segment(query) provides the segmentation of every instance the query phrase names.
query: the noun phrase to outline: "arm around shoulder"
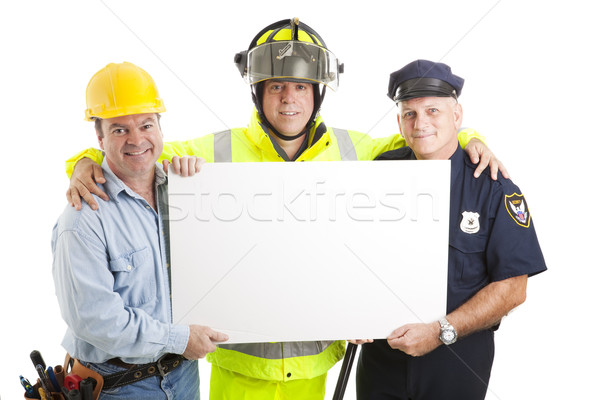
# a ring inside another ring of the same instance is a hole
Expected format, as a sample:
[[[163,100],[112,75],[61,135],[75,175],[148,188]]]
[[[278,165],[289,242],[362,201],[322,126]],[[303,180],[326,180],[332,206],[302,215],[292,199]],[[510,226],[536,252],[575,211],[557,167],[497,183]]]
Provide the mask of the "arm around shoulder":
[[[489,166],[492,179],[497,180],[497,174],[499,170],[506,179],[510,179],[507,169],[488,147],[485,141],[485,137],[472,128],[461,128],[458,134],[458,138],[460,145],[466,152],[473,163],[478,165],[474,173],[474,177],[478,178],[485,169]]]
[[[358,160],[366,160],[368,161],[373,160],[383,153],[392,150],[407,146],[404,138],[399,134],[400,133],[381,138],[373,138],[367,134],[362,133],[355,131],[349,131],[353,144],[356,150]]]
[[[161,162],[165,160],[171,161],[174,156],[184,157],[185,156],[194,156],[203,158],[208,162],[213,162],[214,158],[213,152],[214,146],[214,134],[211,134],[185,141],[180,141],[164,142],[163,151],[158,161]]]
[[[108,196],[96,184],[106,182],[102,169],[96,162],[89,158],[84,157],[76,163],[71,176],[70,184],[66,194],[67,200],[69,204],[79,210],[81,209],[81,198],[90,205],[93,210],[97,210],[98,205],[91,194],[95,194],[105,201],[109,200]]]
[[[96,164],[101,165],[104,157],[103,151],[93,148],[88,148],[66,160],[65,165],[66,171],[68,178],[71,178],[76,165],[81,159],[87,158],[95,162]]]

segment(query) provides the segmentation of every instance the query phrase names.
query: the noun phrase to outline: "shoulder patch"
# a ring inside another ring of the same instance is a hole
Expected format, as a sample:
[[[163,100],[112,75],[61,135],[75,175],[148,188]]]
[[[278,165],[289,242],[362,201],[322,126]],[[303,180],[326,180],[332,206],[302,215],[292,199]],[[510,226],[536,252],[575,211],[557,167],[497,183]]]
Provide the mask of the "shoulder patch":
[[[505,195],[505,205],[508,213],[518,225],[523,227],[528,228],[530,224],[530,215],[527,204],[525,200],[524,195],[515,193],[511,195]]]

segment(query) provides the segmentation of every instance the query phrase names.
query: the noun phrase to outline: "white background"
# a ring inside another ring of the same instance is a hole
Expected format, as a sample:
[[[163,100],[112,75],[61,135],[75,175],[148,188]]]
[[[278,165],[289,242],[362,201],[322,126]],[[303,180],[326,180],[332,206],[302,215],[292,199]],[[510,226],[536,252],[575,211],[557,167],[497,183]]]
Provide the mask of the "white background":
[[[507,318],[497,336],[497,350],[488,399],[591,398],[598,374],[598,300],[595,289],[600,279],[596,254],[599,219],[595,205],[597,173],[599,66],[597,54],[600,29],[590,1],[519,1],[515,0],[354,2],[342,1],[262,2],[106,1],[5,1],[0,7],[0,103],[4,177],[2,184],[2,276],[0,283],[2,326],[0,353],[0,395],[4,399],[21,398],[18,375],[35,376],[28,352],[39,348],[49,364],[60,364],[64,353],[60,346],[64,326],[57,307],[51,276],[50,232],[65,203],[64,159],[83,148],[96,145],[92,124],[84,122],[85,88],[90,76],[109,62],[131,61],[143,67],[155,78],[168,110],[162,121],[166,140],[185,139],[248,123],[251,107],[249,91],[232,62],[235,52],[245,49],[253,36],[272,21],[297,16],[319,32],[330,48],[346,66],[338,93],[328,92],[322,113],[328,125],[384,136],[397,131],[392,103],[385,97],[389,73],[418,58],[444,61],[466,80],[462,101],[465,112],[464,125],[477,128],[508,167],[528,199],[549,271],[530,280],[527,302]],[[209,381],[207,364],[201,360],[201,390],[205,399]],[[328,398],[332,392],[340,364],[331,371]],[[351,381],[347,398],[355,398]]]

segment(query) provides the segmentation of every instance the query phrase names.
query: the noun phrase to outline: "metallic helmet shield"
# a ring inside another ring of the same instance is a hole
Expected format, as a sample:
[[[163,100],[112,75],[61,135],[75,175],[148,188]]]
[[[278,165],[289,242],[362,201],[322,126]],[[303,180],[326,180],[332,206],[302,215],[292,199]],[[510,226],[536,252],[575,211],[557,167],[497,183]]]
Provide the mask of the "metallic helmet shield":
[[[278,41],[260,45],[251,49],[247,53],[244,78],[248,84],[253,84],[270,79],[294,80],[307,81],[311,83],[321,83],[333,90],[338,88],[340,70],[337,59],[333,53],[321,46],[310,43],[295,41]]]

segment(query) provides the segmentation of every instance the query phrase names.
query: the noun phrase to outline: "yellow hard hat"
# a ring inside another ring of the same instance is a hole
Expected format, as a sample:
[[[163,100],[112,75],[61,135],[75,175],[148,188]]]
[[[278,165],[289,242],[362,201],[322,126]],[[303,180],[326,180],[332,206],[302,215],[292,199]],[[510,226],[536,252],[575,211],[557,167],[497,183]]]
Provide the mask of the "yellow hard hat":
[[[159,96],[158,89],[152,77],[143,69],[129,62],[118,63],[110,63],[95,74],[88,84],[86,91],[86,98],[87,108],[85,112],[85,119],[89,121],[99,118],[106,119],[127,115],[149,113],[158,113],[166,111],[163,100]]]

